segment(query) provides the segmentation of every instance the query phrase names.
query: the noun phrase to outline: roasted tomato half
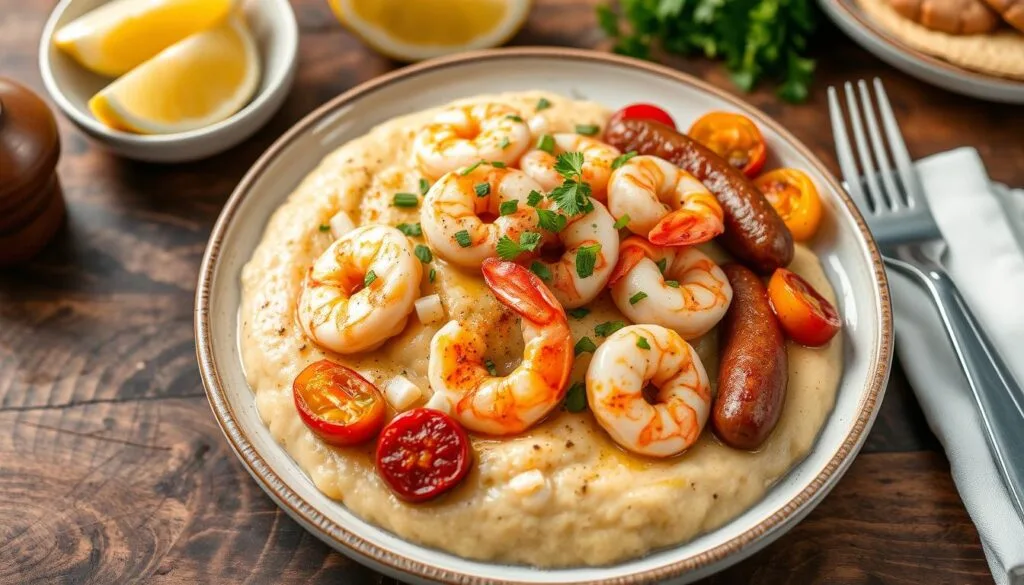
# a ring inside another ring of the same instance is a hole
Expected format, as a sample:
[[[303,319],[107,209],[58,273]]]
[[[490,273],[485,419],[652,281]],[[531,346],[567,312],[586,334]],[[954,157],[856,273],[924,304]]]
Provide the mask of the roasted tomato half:
[[[613,114],[609,121],[608,127],[612,126],[620,120],[631,119],[652,120],[666,125],[675,129],[676,125],[673,119],[666,111],[655,105],[642,103],[637,103],[626,106]]]
[[[774,273],[769,282],[768,288],[769,302],[783,329],[790,338],[801,344],[814,347],[824,345],[839,331],[841,324],[838,313],[831,303],[820,294],[800,276],[787,269],[779,268]]]
[[[400,498],[413,502],[420,502],[434,498],[451,489],[464,479],[469,472],[472,459],[469,440],[465,432],[456,420],[441,411],[428,408],[417,408],[398,415],[384,428],[377,443],[376,466],[379,475]]]
[[[763,137],[756,125],[748,118],[739,114],[723,112],[711,112],[698,119],[689,130],[688,135],[695,140],[721,156],[731,165],[739,169],[748,177],[754,177],[763,166],[766,158],[766,145]]]
[[[767,172],[756,179],[754,183],[779,214],[795,239],[801,241],[810,239],[816,232],[821,221],[822,211],[820,197],[811,179],[802,171],[790,168],[784,168]]]
[[[365,442],[373,438],[384,425],[386,412],[385,401],[378,389],[354,370],[328,360],[321,360],[306,367],[293,381],[293,398],[300,417],[307,426],[326,443],[337,446],[348,446]]]

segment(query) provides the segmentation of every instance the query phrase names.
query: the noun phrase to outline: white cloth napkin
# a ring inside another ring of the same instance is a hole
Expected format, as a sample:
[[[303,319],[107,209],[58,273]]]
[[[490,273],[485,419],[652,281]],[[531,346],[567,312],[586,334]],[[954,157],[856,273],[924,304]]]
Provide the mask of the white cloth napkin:
[[[991,570],[997,585],[1024,585],[1024,527],[1009,498],[987,444],[975,401],[929,294],[915,282],[889,270],[896,327],[896,351],[931,428],[945,448],[955,484],[977,529]],[[991,183],[978,153],[972,148],[963,148],[926,158],[917,164],[931,209],[949,247],[943,264],[1018,381],[1024,382],[1024,190],[1012,190]]]

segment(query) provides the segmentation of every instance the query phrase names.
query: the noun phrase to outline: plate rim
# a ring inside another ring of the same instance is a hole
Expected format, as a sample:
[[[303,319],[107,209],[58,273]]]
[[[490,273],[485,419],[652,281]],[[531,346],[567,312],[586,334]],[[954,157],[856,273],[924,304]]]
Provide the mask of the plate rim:
[[[857,25],[861,32],[871,37],[875,41],[888,47],[889,50],[915,62],[914,65],[934,69],[935,73],[945,76],[948,80],[964,83],[981,83],[999,92],[1011,92],[1020,91],[1024,97],[1024,80],[998,76],[965,68],[929,54],[910,46],[897,38],[891,38],[880,25],[872,20],[854,0],[819,0],[828,15],[841,21],[840,12],[845,18],[844,22]],[[873,53],[869,48],[860,43],[856,37],[849,35],[866,50]],[[950,90],[963,94],[961,90]],[[977,94],[968,94],[977,98]],[[837,22],[837,26],[844,28]]]
[[[757,123],[773,129],[820,172],[853,219],[871,262],[871,273],[877,285],[872,300],[879,309],[879,332],[871,349],[874,372],[865,381],[867,389],[849,433],[821,471],[799,493],[765,519],[722,544],[689,557],[620,577],[605,578],[593,583],[627,585],[661,581],[715,565],[757,543],[764,536],[786,526],[787,520],[824,495],[846,470],[863,443],[879,409],[891,367],[893,347],[893,324],[887,277],[878,248],[859,210],[828,168],[807,147],[780,124],[749,103],[688,74],[658,64],[592,50],[556,47],[516,47],[466,52],[405,67],[363,82],[326,102],[301,119],[273,143],[250,168],[229,197],[215,223],[201,263],[195,300],[194,325],[197,359],[204,388],[215,417],[231,447],[263,489],[301,524],[318,528],[317,536],[337,548],[343,547],[372,565],[424,580],[471,585],[534,585],[528,582],[514,581],[440,568],[382,548],[326,517],[313,505],[299,496],[270,466],[241,429],[225,393],[213,352],[210,302],[212,281],[219,266],[220,248],[240,206],[256,180],[297,137],[315,127],[326,116],[380,88],[403,79],[479,61],[530,58],[583,61],[636,68],[703,91],[754,118]],[[498,567],[502,564],[474,561]]]

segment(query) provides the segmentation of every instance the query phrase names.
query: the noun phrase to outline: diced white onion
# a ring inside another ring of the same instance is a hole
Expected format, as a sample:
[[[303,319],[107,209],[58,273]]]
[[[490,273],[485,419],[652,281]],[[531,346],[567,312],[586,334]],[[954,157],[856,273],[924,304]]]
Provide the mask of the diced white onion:
[[[339,211],[329,220],[329,224],[333,237],[337,239],[356,228],[355,225],[346,211]]]
[[[450,414],[451,410],[451,404],[447,397],[445,397],[441,392],[435,392],[424,406],[427,408],[438,410],[447,414]]]
[[[385,397],[394,409],[400,412],[406,410],[421,398],[422,392],[420,388],[404,376],[400,375],[393,378],[386,386],[384,390]]]
[[[415,309],[420,322],[424,324],[431,324],[445,319],[445,312],[440,298],[438,294],[428,295],[415,300]]]

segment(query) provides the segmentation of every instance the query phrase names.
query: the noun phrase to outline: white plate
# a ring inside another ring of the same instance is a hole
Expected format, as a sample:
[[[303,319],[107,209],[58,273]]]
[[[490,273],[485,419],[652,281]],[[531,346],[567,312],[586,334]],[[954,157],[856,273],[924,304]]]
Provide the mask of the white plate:
[[[928,83],[957,93],[991,101],[1019,104],[1024,104],[1024,82],[1010,79],[1002,78],[968,70],[924,53],[901,42],[877,24],[857,5],[856,0],[818,0],[821,7],[838,26],[857,43],[887,63],[908,74]]]
[[[391,575],[418,582],[485,583],[575,583],[580,581],[633,584],[673,578],[685,583],[714,572],[759,550],[804,517],[831,489],[855,457],[874,419],[888,377],[892,347],[892,326],[887,284],[878,252],[852,202],[809,150],[773,121],[746,104],[684,74],[652,64],[599,53],[560,49],[512,49],[468,54],[406,68],[359,86],[315,111],[275,143],[251,169],[227,203],[215,227],[203,261],[197,293],[196,332],[200,368],[214,412],[229,441],[257,482],[284,510],[321,539],[351,557]],[[259,240],[269,216],[308,172],[329,152],[389,118],[484,92],[542,89],[603,103],[614,109],[638,100],[659,103],[684,125],[712,109],[744,112],[758,123],[769,145],[769,168],[780,165],[800,167],[812,177],[823,195],[826,218],[813,244],[837,293],[843,322],[845,365],[835,407],[809,456],[771,488],[763,500],[722,527],[686,543],[612,566],[549,570],[472,561],[410,543],[355,516],[341,504],[324,496],[271,436],[260,419],[241,367],[237,335],[241,269]]]

